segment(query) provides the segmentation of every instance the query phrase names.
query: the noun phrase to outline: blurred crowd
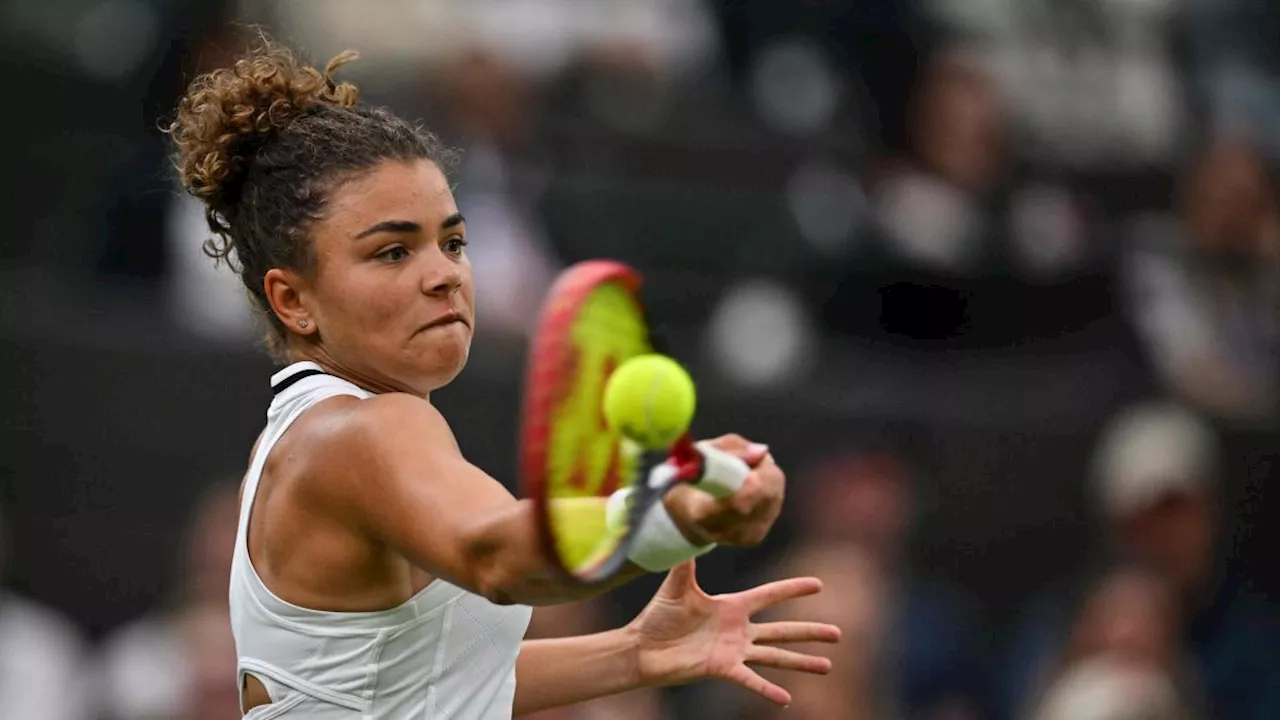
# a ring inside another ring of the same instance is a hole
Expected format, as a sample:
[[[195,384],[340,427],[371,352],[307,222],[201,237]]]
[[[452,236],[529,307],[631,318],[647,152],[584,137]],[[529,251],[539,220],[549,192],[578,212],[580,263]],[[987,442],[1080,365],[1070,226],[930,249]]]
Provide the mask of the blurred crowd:
[[[776,540],[722,573],[736,582],[800,573],[822,576],[827,592],[779,611],[835,623],[845,631],[832,677],[786,678],[796,703],[780,712],[727,687],[637,692],[539,716],[539,720],[790,717],[805,720],[1254,720],[1280,718],[1280,580],[1268,549],[1280,508],[1265,486],[1280,479],[1280,0],[383,0],[374,7],[348,0],[73,0],[45,3],[0,1],[0,59],[15,97],[37,98],[33,112],[14,112],[4,210],[11,228],[0,241],[0,326],[21,350],[25,322],[69,338],[88,324],[126,328],[134,312],[213,353],[253,352],[260,330],[236,278],[202,256],[203,210],[176,190],[159,126],[194,72],[224,64],[261,26],[321,61],[351,46],[364,55],[349,71],[366,98],[418,118],[464,154],[452,177],[468,224],[482,323],[479,341],[497,355],[522,343],[550,280],[566,264],[595,255],[623,258],[646,272],[651,310],[715,395],[760,398],[760,437],[792,425],[789,508]],[[85,602],[141,610],[101,623],[17,589],[0,593],[0,718],[146,720],[239,717],[226,594],[239,484],[188,478],[186,536],[178,556],[153,569],[165,591],[148,610],[107,576]],[[634,602],[609,598],[535,612],[531,637],[586,633],[627,621]],[[25,466],[0,460],[8,524],[59,529],[75,519],[40,516],[22,502]],[[20,353],[20,385],[0,399],[44,397],[40,352]],[[909,423],[907,432],[842,433],[847,417]],[[17,446],[49,428],[13,421],[3,441]],[[0,567],[10,555],[36,566],[41,549],[0,543]]]

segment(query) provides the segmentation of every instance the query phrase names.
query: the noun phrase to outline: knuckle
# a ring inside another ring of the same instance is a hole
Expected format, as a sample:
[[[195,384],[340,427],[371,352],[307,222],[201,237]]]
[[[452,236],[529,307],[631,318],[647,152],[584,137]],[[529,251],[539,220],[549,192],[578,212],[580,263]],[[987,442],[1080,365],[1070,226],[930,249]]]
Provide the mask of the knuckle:
[[[716,438],[713,442],[714,445],[722,449],[739,448],[746,445],[747,441],[740,435],[736,433],[727,433]]]

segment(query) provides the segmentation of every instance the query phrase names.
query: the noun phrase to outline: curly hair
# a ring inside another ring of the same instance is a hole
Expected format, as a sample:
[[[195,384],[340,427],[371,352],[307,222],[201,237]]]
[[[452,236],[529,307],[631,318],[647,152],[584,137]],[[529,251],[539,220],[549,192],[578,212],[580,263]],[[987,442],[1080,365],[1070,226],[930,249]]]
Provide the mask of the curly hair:
[[[239,58],[232,66],[197,76],[181,99],[174,120],[165,128],[176,149],[174,160],[184,189],[203,202],[212,236],[203,247],[207,255],[232,266],[269,322],[268,349],[283,361],[286,329],[271,310],[263,285],[266,272],[276,267],[308,272],[314,268],[308,230],[321,217],[333,188],[386,160],[430,160],[446,170],[454,155],[432,134],[401,119],[387,109],[361,104],[356,86],[334,81],[333,72],[359,56],[352,50],[335,56],[322,71],[298,61],[290,50],[263,37],[262,45]]]

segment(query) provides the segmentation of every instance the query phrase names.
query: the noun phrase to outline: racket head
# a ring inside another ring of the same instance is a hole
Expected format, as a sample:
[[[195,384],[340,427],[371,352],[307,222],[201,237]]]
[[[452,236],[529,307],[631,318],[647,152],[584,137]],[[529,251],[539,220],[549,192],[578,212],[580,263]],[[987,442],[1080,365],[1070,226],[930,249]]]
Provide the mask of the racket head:
[[[590,259],[570,267],[560,275],[546,297],[530,348],[526,373],[518,455],[522,495],[535,501],[544,551],[567,577],[585,585],[604,582],[625,564],[636,521],[659,494],[638,481],[645,458],[641,448],[609,429],[603,415],[602,399],[605,385],[612,371],[629,358],[654,351],[640,294],[641,275],[632,268],[616,261]],[[615,490],[629,486],[637,487],[624,522],[610,524],[606,515],[607,501]]]

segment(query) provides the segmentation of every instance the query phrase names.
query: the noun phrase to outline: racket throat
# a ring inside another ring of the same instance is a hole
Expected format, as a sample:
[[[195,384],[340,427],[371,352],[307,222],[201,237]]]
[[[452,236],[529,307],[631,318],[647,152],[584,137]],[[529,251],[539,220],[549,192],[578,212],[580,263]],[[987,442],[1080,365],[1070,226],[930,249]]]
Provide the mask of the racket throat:
[[[691,435],[687,432],[671,446],[668,462],[672,463],[675,469],[674,481],[685,482],[696,482],[703,476],[705,469],[705,459],[695,446]]]

